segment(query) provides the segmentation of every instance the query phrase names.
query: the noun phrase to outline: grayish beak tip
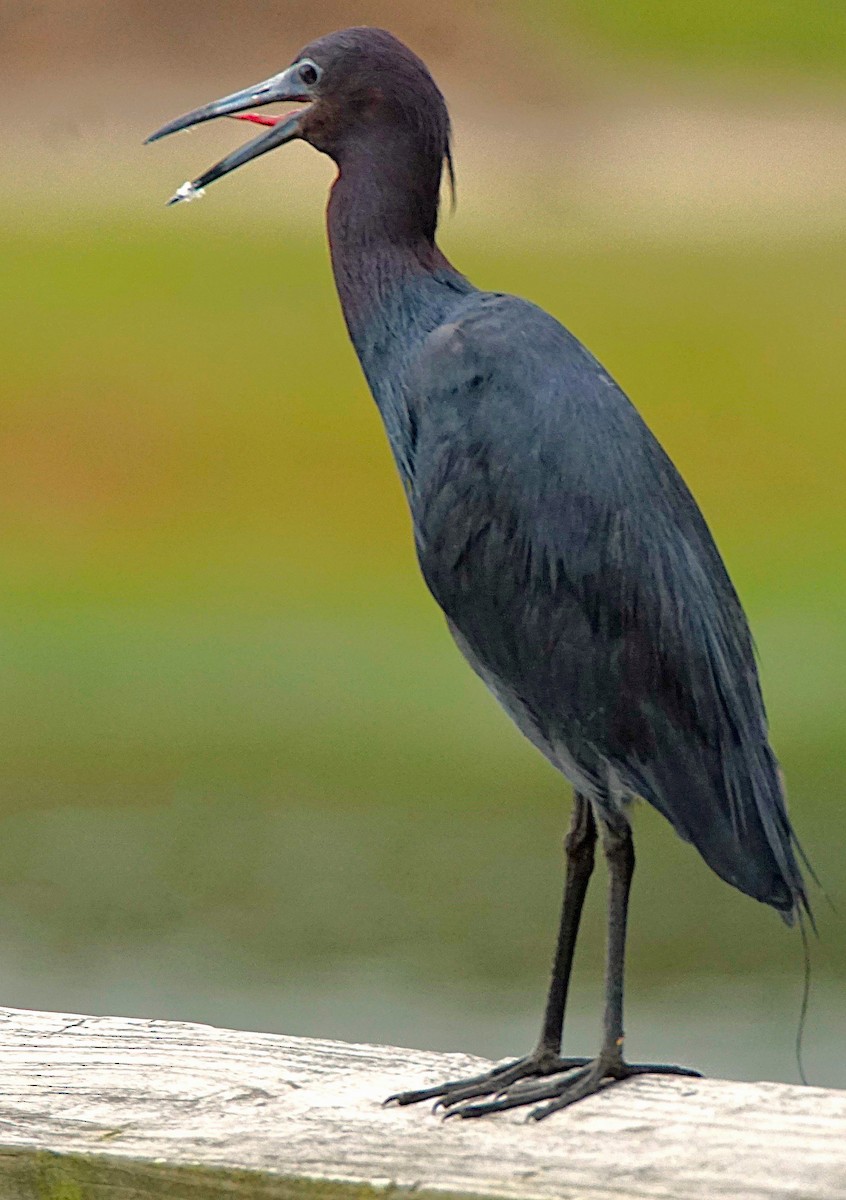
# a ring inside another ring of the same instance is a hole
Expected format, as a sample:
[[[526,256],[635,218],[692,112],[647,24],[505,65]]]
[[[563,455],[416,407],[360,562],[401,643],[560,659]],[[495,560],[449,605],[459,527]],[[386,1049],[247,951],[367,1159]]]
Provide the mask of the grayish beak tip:
[[[204,195],[204,188],[198,187],[193,183],[188,181],[181,186],[167,202],[167,206],[172,206],[183,201],[188,202],[199,198]]]

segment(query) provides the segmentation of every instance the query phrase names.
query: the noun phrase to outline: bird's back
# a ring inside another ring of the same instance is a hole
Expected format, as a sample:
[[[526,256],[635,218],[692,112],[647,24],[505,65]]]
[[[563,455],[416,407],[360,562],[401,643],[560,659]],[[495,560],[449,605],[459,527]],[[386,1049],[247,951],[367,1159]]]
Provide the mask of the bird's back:
[[[406,384],[417,427],[411,500],[420,566],[464,653],[524,731],[579,788],[611,808],[638,794],[658,808],[724,880],[786,914],[807,903],[776,761],[768,743],[766,718],[747,621],[704,519],[678,473],[625,395],[586,349],[554,319],[532,304],[506,296],[478,293],[463,304],[457,317],[427,337]]]

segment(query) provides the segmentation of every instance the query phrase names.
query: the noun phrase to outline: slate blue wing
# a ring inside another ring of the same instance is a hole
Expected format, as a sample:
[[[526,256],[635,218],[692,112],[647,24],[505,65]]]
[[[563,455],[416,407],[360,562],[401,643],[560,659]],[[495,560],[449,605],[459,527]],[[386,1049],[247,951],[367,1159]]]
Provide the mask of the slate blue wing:
[[[788,916],[807,901],[777,763],[770,748],[753,647],[745,616],[702,515],[676,470],[627,398],[592,356],[552,317],[527,302],[490,293],[475,299],[458,319],[431,334],[411,376],[418,421],[411,502],[420,567],[463,652],[522,730],[573,783],[601,807],[618,808],[634,794],[652,803],[723,879]]]

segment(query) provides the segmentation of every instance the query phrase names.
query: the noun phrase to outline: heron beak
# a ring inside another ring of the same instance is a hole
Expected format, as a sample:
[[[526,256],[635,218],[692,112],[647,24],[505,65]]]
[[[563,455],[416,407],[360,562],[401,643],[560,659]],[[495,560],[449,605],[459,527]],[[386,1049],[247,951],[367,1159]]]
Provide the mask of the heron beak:
[[[311,96],[304,92],[302,83],[296,75],[296,64],[285,71],[262,82],[194,110],[166,124],[146,139],[146,145],[179,131],[188,129],[200,123],[221,117],[231,116],[253,107],[280,101],[311,100]],[[181,186],[167,204],[173,204],[198,197],[206,186],[255,158],[300,136],[301,119],[305,110],[301,109],[272,122],[271,128],[224,158],[194,180]]]

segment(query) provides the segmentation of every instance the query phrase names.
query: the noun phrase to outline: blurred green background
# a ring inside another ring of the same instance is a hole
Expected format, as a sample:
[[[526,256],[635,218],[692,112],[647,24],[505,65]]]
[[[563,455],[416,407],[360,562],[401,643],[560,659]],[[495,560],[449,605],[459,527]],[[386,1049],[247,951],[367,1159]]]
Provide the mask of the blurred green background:
[[[552,310],[589,345],[628,390],[683,472],[708,517],[753,622],[773,729],[797,829],[839,916],[815,893],[820,929],[804,1058],[812,1082],[846,1086],[843,755],[846,748],[844,558],[846,167],[845,9],[821,2],[723,4],[441,3],[201,4],[7,5],[0,23],[4,174],[0,190],[0,296],[3,705],[0,711],[0,999],[11,1005],[182,1018],[296,1033],[510,1055],[528,1048],[538,1031],[557,916],[569,790],[510,726],[457,654],[415,568],[405,507],[378,418],[345,337],[328,265],[321,214],[331,167],[305,147],[292,147],[214,187],[202,205],[162,208],[172,190],[244,137],[227,123],[145,150],[141,138],[168,117],[279,69],[310,37],[345,23],[387,24],[425,55],[447,92],[455,118],[460,207],[442,225],[443,248],[477,283],[526,295]],[[773,914],[724,886],[645,806],[635,816],[638,856],[629,965],[628,1051],[735,1077],[796,1078],[793,1043],[803,981],[801,943]],[[587,910],[567,1042],[574,1053],[594,1049],[599,1033],[604,905],[601,871]]]

